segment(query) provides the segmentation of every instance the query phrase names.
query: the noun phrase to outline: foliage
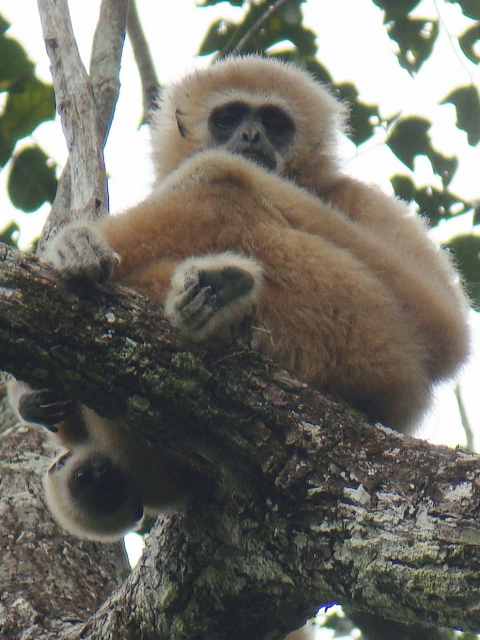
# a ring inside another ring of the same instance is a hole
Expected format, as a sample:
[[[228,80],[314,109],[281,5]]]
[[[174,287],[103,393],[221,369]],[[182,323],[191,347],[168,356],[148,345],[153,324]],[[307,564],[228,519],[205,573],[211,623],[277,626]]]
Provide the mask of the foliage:
[[[35,77],[34,66],[21,45],[7,35],[9,25],[0,14],[0,93],[5,98],[4,106],[0,115],[0,170],[11,160],[9,183],[9,196],[15,206],[28,212],[35,210],[46,201],[52,201],[56,187],[55,171],[47,165],[47,157],[38,147],[16,153],[17,144],[23,139],[31,135],[39,124],[54,117],[55,109],[53,87],[45,84]]]
[[[0,242],[7,244],[11,246],[16,246],[16,239],[18,235],[19,231],[19,226],[15,222],[11,222],[4,228],[0,230]]]

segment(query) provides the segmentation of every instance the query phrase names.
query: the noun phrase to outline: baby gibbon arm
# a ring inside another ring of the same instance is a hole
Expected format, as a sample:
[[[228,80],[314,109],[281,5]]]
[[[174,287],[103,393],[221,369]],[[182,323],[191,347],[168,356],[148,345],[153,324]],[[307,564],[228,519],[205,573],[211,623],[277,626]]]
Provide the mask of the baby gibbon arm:
[[[81,417],[78,403],[62,397],[55,391],[51,389],[33,389],[25,382],[12,380],[8,382],[7,387],[8,397],[12,408],[20,420],[27,423],[45,428],[55,435],[58,442],[66,447],[75,446],[88,440],[88,431]]]
[[[68,531],[81,537],[103,541],[112,541],[120,538],[128,531],[137,527],[145,510],[154,512],[180,505],[192,482],[191,473],[175,463],[159,450],[143,446],[136,437],[131,436],[122,423],[103,418],[90,409],[60,397],[56,391],[49,389],[33,390],[26,383],[10,381],[8,385],[8,396],[20,420],[49,429],[56,443],[66,448],[52,463],[44,477],[45,495],[50,511],[59,524]]]

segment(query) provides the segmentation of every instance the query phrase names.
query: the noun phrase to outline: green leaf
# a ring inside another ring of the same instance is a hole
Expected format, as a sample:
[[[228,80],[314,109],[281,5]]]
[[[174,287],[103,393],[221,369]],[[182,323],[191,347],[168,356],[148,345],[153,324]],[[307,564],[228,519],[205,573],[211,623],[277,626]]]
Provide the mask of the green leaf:
[[[0,230],[0,242],[7,244],[16,248],[17,244],[17,240],[20,230],[19,226],[13,221],[7,225],[4,229]]]
[[[446,0],[451,3],[459,4],[463,12],[466,16],[476,20],[480,20],[480,5],[478,0]]]
[[[245,1],[246,0],[197,0],[197,6],[201,8],[212,6],[219,4],[223,2],[228,1],[230,5],[237,7],[242,7]]]
[[[430,122],[422,118],[412,117],[401,120],[399,120],[388,137],[386,142],[396,156],[407,166],[412,170],[414,169],[414,160],[417,155],[428,155],[432,146],[427,132],[431,126]]]
[[[305,60],[301,61],[304,62],[305,69],[315,77],[315,79],[330,86],[330,87],[335,93],[336,89],[334,85],[332,77],[326,67],[322,64],[316,59],[316,58],[312,57]]]
[[[476,53],[475,46],[477,43],[480,44],[480,23],[471,27],[466,31],[462,35],[458,40],[461,48],[463,52],[474,64],[478,64],[480,61],[480,55]]]
[[[41,122],[55,118],[55,105],[53,88],[32,77],[24,84],[21,91],[9,94],[3,114],[0,118],[0,167],[7,161],[16,142],[20,139],[31,134]]]
[[[303,17],[300,6],[303,0],[292,0],[276,12],[270,15],[266,21],[262,23],[260,29],[252,29],[274,4],[274,0],[266,0],[260,3],[251,3],[243,20],[238,24],[224,20],[218,20],[212,24],[200,48],[200,56],[218,51],[226,54],[234,50],[241,43],[241,54],[265,52],[274,45],[285,40],[290,41],[296,48],[301,57],[313,56],[316,52],[316,35],[310,30],[305,28],[302,23]],[[247,36],[246,42],[242,44],[242,39]]]
[[[456,89],[447,96],[441,103],[451,103],[456,107],[457,121],[457,127],[463,130],[467,133],[468,141],[470,145],[475,146],[480,140],[480,97],[478,89],[472,85]]]
[[[410,202],[415,199],[416,189],[415,185],[412,179],[406,176],[402,175],[396,175],[391,178],[391,183],[394,189],[396,197],[400,198],[406,202]]]
[[[344,83],[336,86],[337,91],[340,98],[348,103],[350,107],[349,130],[349,136],[356,145],[363,143],[373,135],[375,126],[380,123],[381,119],[379,111],[377,106],[364,104],[358,100],[358,92],[355,86],[350,83]]]
[[[438,22],[436,20],[414,19],[406,17],[398,19],[392,23],[388,30],[389,36],[396,41],[400,49],[397,55],[400,65],[411,73],[416,72],[432,53],[433,47],[439,32]]]
[[[385,15],[384,22],[388,22],[405,16],[413,10],[418,5],[420,0],[373,0],[374,4],[385,11]]]
[[[236,32],[237,28],[236,24],[232,22],[221,19],[214,22],[210,27],[199,49],[199,55],[207,55],[225,49],[228,44]]]
[[[473,225],[479,225],[480,223],[480,205],[478,205],[475,209],[473,219]]]
[[[461,274],[468,293],[470,295],[474,308],[480,309],[480,236],[472,234],[455,236],[444,245],[453,255]]]
[[[0,168],[6,164],[9,160],[14,149],[14,144],[10,138],[2,133],[1,126],[1,118],[0,120]]]
[[[32,78],[34,73],[34,66],[29,60],[25,51],[18,42],[2,34],[0,37],[0,91],[10,90],[19,82]]]
[[[418,117],[411,117],[397,121],[386,142],[396,156],[407,166],[413,171],[414,169],[414,160],[417,155],[424,155],[429,158],[434,171],[440,176],[444,185],[447,185],[451,180],[458,166],[458,160],[454,157],[448,157],[441,154],[434,149],[432,145],[428,134],[431,124],[428,120]]]
[[[10,27],[10,23],[4,19],[2,15],[0,13],[0,36],[4,34],[9,28]]]
[[[447,190],[440,190],[430,186],[417,188],[411,178],[401,175],[395,175],[391,180],[396,196],[407,202],[415,202],[420,213],[428,218],[430,226],[436,226],[441,220],[450,219],[454,216],[461,215],[472,209],[472,204],[465,201]]]
[[[9,196],[14,206],[26,212],[36,211],[45,201],[53,202],[55,196],[57,184],[54,167],[48,165],[48,156],[37,146],[32,146],[24,149],[14,158],[8,181],[8,190]]]

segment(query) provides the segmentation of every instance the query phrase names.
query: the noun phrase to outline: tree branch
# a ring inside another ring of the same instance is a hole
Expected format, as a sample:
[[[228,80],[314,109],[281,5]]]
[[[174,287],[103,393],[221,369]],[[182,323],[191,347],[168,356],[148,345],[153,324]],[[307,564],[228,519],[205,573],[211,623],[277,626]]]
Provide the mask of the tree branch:
[[[132,46],[135,59],[139,72],[142,86],[143,102],[143,122],[148,122],[150,113],[156,106],[160,91],[160,83],[157,76],[147,40],[143,31],[137,9],[136,0],[131,0],[128,18],[128,35]]]
[[[217,54],[215,58],[216,60],[220,60],[229,55],[239,55],[245,51],[249,43],[271,17],[281,9],[289,0],[277,0],[270,6],[265,8],[265,10],[261,15],[238,40],[239,33],[235,32],[231,40],[224,49]]]
[[[191,353],[178,345],[162,315],[147,301],[124,290],[99,292],[95,299],[79,299],[59,286],[52,268],[4,248],[0,273],[0,346],[4,367],[35,385],[55,384],[99,411],[122,405],[138,436],[171,451],[210,480],[208,500],[196,499],[183,515],[164,516],[151,538],[148,555],[124,586],[102,610],[82,628],[82,638],[125,637],[125,625],[142,625],[142,632],[127,638],[148,638],[147,628],[161,636],[168,629],[183,629],[186,637],[239,638],[247,632],[259,638],[263,631],[291,629],[323,602],[335,600],[402,622],[480,630],[480,462],[477,456],[428,444],[364,422],[357,413],[322,396],[244,347]]]
[[[108,187],[103,158],[103,151],[118,96],[120,84],[118,79],[128,11],[128,0],[103,0],[93,44],[91,60],[91,79],[87,74],[79,54],[72,28],[67,0],[38,0],[38,4],[46,47],[49,55],[58,111],[61,118],[69,153],[69,158],[60,178],[56,197],[37,250],[40,256],[49,239],[53,237],[64,224],[79,217],[93,219],[106,213],[108,209]]]

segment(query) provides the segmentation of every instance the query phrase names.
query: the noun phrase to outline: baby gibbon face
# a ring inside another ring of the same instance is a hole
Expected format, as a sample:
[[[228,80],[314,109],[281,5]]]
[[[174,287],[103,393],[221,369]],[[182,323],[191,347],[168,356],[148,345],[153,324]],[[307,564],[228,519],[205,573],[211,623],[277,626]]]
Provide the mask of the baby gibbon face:
[[[107,541],[118,539],[119,535],[133,529],[143,518],[143,500],[130,475],[109,457],[98,452],[92,454],[89,448],[75,452],[68,451],[60,455],[49,468],[44,480],[44,484],[48,506],[59,523],[70,532],[90,539]]]
[[[338,133],[342,129],[346,109],[320,84],[309,74],[294,66],[271,58],[267,59],[256,56],[227,58],[204,70],[194,72],[167,89],[162,97],[159,110],[152,115],[152,152],[158,181],[161,181],[195,153],[213,148],[219,148],[242,156],[269,170],[292,179],[305,188],[318,188],[319,177],[327,186],[333,176],[338,176],[338,165],[335,151]]]

